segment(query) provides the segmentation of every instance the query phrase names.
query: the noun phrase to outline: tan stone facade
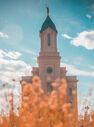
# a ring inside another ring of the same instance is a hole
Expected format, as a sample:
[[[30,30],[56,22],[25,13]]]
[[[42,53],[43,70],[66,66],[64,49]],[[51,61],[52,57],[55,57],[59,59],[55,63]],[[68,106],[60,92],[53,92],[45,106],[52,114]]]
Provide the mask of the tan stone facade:
[[[38,67],[33,67],[32,70],[32,76],[36,76],[36,75],[40,77],[42,84],[42,88],[44,89],[45,93],[50,91],[52,90],[51,85],[51,83],[55,81],[58,78],[62,78],[66,79],[68,87],[67,88],[67,102],[70,102],[72,105],[72,107],[77,109],[77,100],[76,103],[75,105],[75,99],[76,101],[77,99],[77,80],[76,76],[66,76],[66,71],[67,73],[66,67],[60,67],[60,61],[61,57],[59,56],[59,52],[57,50],[57,32],[55,27],[49,16],[50,15],[48,15],[42,27],[42,29],[40,33],[40,45],[41,43],[39,55],[37,58]],[[24,80],[28,82],[31,82],[31,78],[33,78],[28,76],[26,77],[22,77],[22,80]],[[74,89],[76,92],[76,96],[74,97],[73,93],[72,92]],[[76,97],[76,99],[75,98]]]

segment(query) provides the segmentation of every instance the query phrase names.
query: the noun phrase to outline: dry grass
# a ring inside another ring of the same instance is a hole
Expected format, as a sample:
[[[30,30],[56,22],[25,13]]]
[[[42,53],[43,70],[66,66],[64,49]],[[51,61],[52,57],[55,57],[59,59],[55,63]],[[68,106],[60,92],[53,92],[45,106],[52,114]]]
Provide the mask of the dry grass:
[[[18,109],[18,116],[14,111],[15,107],[13,105],[14,97],[12,93],[11,96],[11,100],[9,100],[10,106],[11,106],[8,117],[1,114],[0,117],[1,118],[0,127],[82,127],[82,123],[83,125],[83,127],[94,127],[94,113],[87,114],[87,110],[85,113],[84,120],[81,115],[80,117],[79,115],[79,120],[78,118],[76,110],[71,108],[71,104],[70,103],[66,103],[66,93],[67,85],[65,80],[60,80],[61,84],[61,85],[57,82],[56,82],[52,84],[53,90],[52,92],[45,95],[43,90],[41,88],[41,83],[39,78],[34,76],[32,84],[26,83],[24,80],[22,83],[23,90],[22,91],[22,101],[21,105]],[[7,85],[5,84],[2,86],[4,87]],[[73,93],[75,96],[75,91]]]

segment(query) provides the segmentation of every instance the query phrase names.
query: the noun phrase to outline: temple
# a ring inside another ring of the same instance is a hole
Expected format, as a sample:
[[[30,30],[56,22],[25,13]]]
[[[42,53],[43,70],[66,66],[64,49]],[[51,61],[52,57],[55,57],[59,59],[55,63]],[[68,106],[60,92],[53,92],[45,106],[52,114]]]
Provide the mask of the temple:
[[[60,60],[61,58],[58,51],[57,50],[57,33],[58,33],[55,25],[51,19],[49,15],[49,9],[47,6],[47,16],[41,28],[40,33],[40,49],[39,56],[37,58],[38,67],[33,67],[32,70],[32,75],[30,76],[26,76],[22,77],[22,81],[24,80],[31,83],[32,81],[32,77],[37,75],[38,76],[40,77],[42,88],[45,92],[45,93],[53,91],[52,90],[52,88],[51,83],[55,81],[58,78],[62,78],[66,79],[67,83],[67,102],[71,103],[73,108],[77,109],[77,84],[78,80],[77,80],[76,76],[67,76],[66,74],[67,72],[66,67],[60,67]],[[72,91],[76,91],[76,95],[74,98],[74,95]],[[76,99],[76,104],[75,102]]]

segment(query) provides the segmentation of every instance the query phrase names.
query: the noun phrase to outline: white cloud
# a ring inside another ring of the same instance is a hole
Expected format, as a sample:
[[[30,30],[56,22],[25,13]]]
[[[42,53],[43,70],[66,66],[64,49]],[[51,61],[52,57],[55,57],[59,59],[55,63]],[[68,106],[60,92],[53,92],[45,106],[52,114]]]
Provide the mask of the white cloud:
[[[67,38],[68,40],[69,38],[73,40],[70,41],[71,44],[77,47],[80,46],[84,47],[89,50],[93,50],[94,48],[94,31],[93,30],[91,31],[84,31],[77,34],[78,36],[74,38],[71,37]],[[67,36],[68,36],[68,35],[67,34]],[[63,35],[63,37],[64,37],[64,36]]]
[[[25,63],[24,61],[18,60],[9,60],[1,58],[0,61],[0,80],[2,81],[9,82],[13,79],[12,78],[18,79],[23,75],[28,75],[29,74],[31,70],[31,66],[30,65]]]
[[[89,19],[93,18],[92,17],[90,14],[86,14],[86,17]]]
[[[84,31],[80,33],[78,33],[78,36],[72,40],[71,41],[70,43],[76,46],[82,46],[89,50],[94,49],[94,31]]]
[[[66,34],[62,34],[62,38],[63,37],[67,39],[73,39],[73,38]]]
[[[6,51],[5,53],[4,51],[0,49],[0,58],[4,57],[6,55]]]
[[[64,63],[61,63],[61,66],[66,67],[68,72],[68,74],[76,75],[83,76],[90,76],[94,77],[94,71],[89,71],[91,72],[87,71],[86,71],[79,69],[72,65]]]
[[[17,52],[12,51],[14,52],[6,52],[0,49],[0,80],[4,82],[11,82],[9,81],[13,79],[11,78],[15,78],[18,79],[23,75],[28,75],[29,74],[31,70],[31,66],[28,64],[21,60],[15,60],[18,59],[21,55],[21,53]],[[8,56],[10,59],[7,59]]]
[[[2,32],[0,32],[0,37],[8,39],[8,35]]]
[[[6,52],[1,49],[0,50],[0,58],[4,57],[8,57],[14,59],[18,59],[21,55],[21,53],[19,52],[15,52],[13,51],[9,52],[11,51],[7,52]]]
[[[21,53],[17,52],[9,52],[5,55],[13,59],[18,59],[21,55]]]

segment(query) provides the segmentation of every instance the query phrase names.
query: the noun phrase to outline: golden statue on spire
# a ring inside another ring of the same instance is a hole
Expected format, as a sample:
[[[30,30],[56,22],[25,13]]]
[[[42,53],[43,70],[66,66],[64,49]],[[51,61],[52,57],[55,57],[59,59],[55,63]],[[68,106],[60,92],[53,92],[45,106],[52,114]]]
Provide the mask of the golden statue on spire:
[[[49,8],[47,7],[46,6],[47,10],[47,16],[49,16]]]

